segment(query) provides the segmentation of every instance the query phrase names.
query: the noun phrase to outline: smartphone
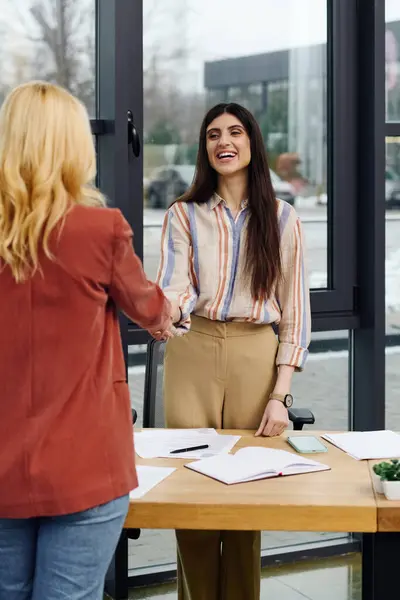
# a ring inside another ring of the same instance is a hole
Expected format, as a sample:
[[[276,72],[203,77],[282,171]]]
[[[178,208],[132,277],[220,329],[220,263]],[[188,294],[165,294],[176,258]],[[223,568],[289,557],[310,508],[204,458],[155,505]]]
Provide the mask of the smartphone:
[[[287,439],[288,443],[299,453],[316,453],[327,452],[327,447],[317,438],[313,436],[289,436]]]

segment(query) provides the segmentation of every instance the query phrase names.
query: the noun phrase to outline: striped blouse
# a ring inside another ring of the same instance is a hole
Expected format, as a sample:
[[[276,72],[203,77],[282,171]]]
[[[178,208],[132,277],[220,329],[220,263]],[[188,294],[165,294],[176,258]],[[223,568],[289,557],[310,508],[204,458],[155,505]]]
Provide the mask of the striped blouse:
[[[245,321],[255,323],[276,325],[278,332],[279,344],[276,365],[290,365],[301,371],[306,361],[310,339],[311,323],[309,292],[305,264],[301,222],[294,209],[286,202],[278,200],[278,215],[281,237],[281,251],[283,276],[268,300],[253,300],[248,279],[241,276],[244,268],[248,215],[247,201],[243,203],[235,219],[223,199],[215,194],[209,202],[203,204],[176,202],[166,213],[162,230],[161,257],[157,281],[169,299],[178,299],[183,317],[177,326],[184,330],[189,330],[191,313],[214,320],[223,321]]]

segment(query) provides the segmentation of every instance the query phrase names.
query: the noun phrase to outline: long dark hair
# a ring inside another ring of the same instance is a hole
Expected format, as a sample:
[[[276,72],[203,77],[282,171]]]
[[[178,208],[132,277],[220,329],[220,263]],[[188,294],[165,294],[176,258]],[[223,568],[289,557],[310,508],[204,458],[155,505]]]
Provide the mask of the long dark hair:
[[[256,120],[248,110],[236,103],[221,103],[210,109],[204,118],[201,126],[195,176],[192,185],[184,195],[179,198],[179,201],[203,203],[208,202],[217,189],[218,174],[209,163],[206,146],[206,134],[209,124],[223,113],[229,113],[236,117],[243,125],[250,139],[251,159],[248,168],[248,195],[250,215],[248,226],[248,231],[246,253],[245,272],[250,274],[252,295],[254,299],[267,299],[281,275],[280,234],[277,213],[277,203],[271,180],[267,157],[261,132]]]

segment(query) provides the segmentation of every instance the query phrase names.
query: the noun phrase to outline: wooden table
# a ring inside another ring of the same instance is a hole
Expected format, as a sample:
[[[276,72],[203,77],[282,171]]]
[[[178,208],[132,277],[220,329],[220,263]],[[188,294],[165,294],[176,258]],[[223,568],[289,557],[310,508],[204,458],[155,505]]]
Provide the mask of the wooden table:
[[[207,529],[238,530],[359,532],[363,534],[363,600],[383,600],[388,594],[383,580],[390,581],[391,577],[387,577],[384,565],[378,558],[378,551],[386,557],[388,548],[393,548],[393,543],[400,551],[400,543],[393,531],[400,531],[400,503],[395,506],[375,496],[370,473],[372,466],[366,461],[357,461],[325,441],[329,452],[315,455],[315,459],[330,465],[332,469],[328,471],[256,481],[228,486],[183,467],[189,459],[159,459],[145,460],[138,458],[137,465],[172,466],[178,469],[142,498],[132,501],[125,525],[126,530],[146,528],[157,529]],[[286,441],[287,435],[319,435],[318,432],[288,432],[279,438],[255,438],[252,431],[224,431],[220,433],[235,433],[243,436],[232,452],[244,446],[265,446],[294,452]],[[120,585],[121,594],[115,593],[114,598],[124,598],[128,580]],[[380,538],[388,530],[392,536],[390,546],[387,538]],[[121,561],[127,574],[127,558],[122,557]]]
[[[331,466],[333,470],[294,476],[268,479],[229,486],[183,467],[190,461],[182,459],[158,459],[148,460],[138,459],[137,464],[176,467],[176,471],[142,498],[132,502],[126,523],[127,528],[178,529],[198,529],[300,531],[352,531],[357,532],[376,531],[376,506],[367,462],[356,461],[333,446],[329,446],[329,451],[314,458]],[[233,453],[244,446],[261,446],[291,451],[285,435],[280,438],[256,438],[248,431],[225,432],[243,436],[233,449]]]

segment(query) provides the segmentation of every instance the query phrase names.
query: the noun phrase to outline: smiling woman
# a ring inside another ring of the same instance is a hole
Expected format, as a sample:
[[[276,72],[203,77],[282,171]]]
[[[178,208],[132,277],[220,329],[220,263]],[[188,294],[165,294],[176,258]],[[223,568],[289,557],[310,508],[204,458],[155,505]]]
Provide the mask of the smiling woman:
[[[207,140],[207,152],[210,165],[221,175],[239,171],[240,169],[247,168],[251,160],[250,143],[249,137],[244,126],[236,116],[225,109],[227,111],[214,119],[207,130],[206,136]]]
[[[302,233],[299,219],[291,206],[275,197],[260,128],[250,112],[238,104],[217,104],[207,113],[200,128],[199,145],[194,181],[188,191],[168,210],[164,222],[158,281],[176,308],[173,319],[178,335],[167,342],[164,367],[164,403],[167,427],[175,428],[206,427],[256,430],[256,435],[277,436],[289,425],[287,409],[291,404],[290,386],[294,370],[302,370],[307,357],[311,322],[308,289],[303,258]],[[225,572],[222,598],[255,600],[259,599],[261,539],[259,532],[181,532],[177,533],[180,600],[218,597],[219,563]],[[199,563],[199,547],[207,550]],[[278,341],[275,335],[273,325],[279,328]]]
[[[208,112],[201,127],[195,178],[193,184],[181,198],[183,202],[204,202],[209,200],[216,191],[228,204],[231,216],[237,217],[241,202],[247,202],[250,208],[248,228],[246,240],[245,271],[251,275],[251,285],[254,298],[260,300],[270,295],[273,285],[281,274],[280,240],[279,225],[276,217],[277,207],[275,193],[273,189],[263,141],[260,129],[252,114],[240,105],[234,103],[222,104],[217,105]],[[249,177],[246,171],[250,164]]]

